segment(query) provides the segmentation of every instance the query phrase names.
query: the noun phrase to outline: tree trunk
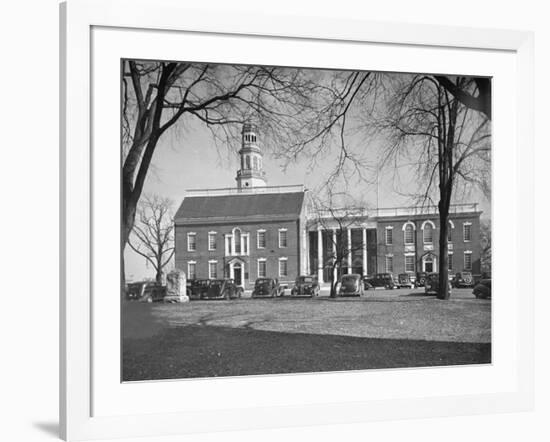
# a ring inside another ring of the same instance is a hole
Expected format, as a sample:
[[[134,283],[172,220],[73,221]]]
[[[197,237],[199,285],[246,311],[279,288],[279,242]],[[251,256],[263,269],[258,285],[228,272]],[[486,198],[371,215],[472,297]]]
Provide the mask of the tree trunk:
[[[440,227],[439,250],[439,289],[437,295],[438,299],[447,300],[450,298],[448,274],[448,231],[449,227],[448,223],[449,215],[449,208],[447,204],[440,202],[439,206],[440,218]]]
[[[331,298],[335,298],[336,296],[336,289],[335,291],[336,286],[336,282],[334,277],[335,273],[335,266],[332,266],[331,269],[331,273],[330,277],[331,285],[330,296]]]

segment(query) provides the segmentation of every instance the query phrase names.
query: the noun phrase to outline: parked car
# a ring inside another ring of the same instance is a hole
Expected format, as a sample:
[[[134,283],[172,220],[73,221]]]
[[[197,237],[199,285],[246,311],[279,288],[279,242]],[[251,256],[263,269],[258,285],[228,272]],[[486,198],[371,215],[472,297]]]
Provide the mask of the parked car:
[[[479,282],[475,285],[473,289],[473,293],[476,298],[487,299],[492,297],[491,284],[491,272],[486,272],[482,274],[482,277]]]
[[[142,281],[128,284],[127,283],[126,296],[128,300],[135,300],[143,302],[157,302],[162,301],[166,295],[166,287],[156,282],[152,281]]]
[[[360,274],[347,274],[342,276],[339,282],[339,288],[338,292],[337,292],[339,296],[359,296],[363,295],[364,285]]]
[[[313,276],[301,275],[296,278],[294,286],[290,291],[291,296],[308,296],[312,297],[314,296],[318,296],[320,292],[320,288],[317,276],[311,275]]]
[[[226,299],[228,300],[242,297],[244,291],[242,287],[236,285],[233,279],[216,279],[210,281],[207,291],[203,295],[203,299]]]
[[[363,281],[365,289],[381,288],[390,289],[394,289],[398,287],[391,273],[378,273],[371,277],[366,277]]]
[[[399,288],[407,288],[414,289],[416,286],[416,279],[415,275],[408,273],[403,273],[398,275],[398,281],[397,283]]]
[[[419,287],[423,287],[425,286],[425,282],[428,275],[428,273],[426,272],[417,272],[416,277],[416,286]]]
[[[474,280],[473,276],[471,272],[457,272],[454,276],[451,282],[452,286],[456,288],[469,287],[473,287],[474,285]]]
[[[202,299],[207,292],[210,284],[210,279],[194,279],[192,280],[187,280],[187,294],[191,300],[195,300]]]
[[[256,279],[254,288],[252,294],[252,298],[265,297],[275,297],[282,296],[284,289],[280,285],[277,279],[273,278],[259,278]]]
[[[426,276],[425,282],[425,293],[431,295],[439,295],[439,273],[431,273]],[[451,292],[452,286],[449,280],[448,282],[448,288],[450,294]]]

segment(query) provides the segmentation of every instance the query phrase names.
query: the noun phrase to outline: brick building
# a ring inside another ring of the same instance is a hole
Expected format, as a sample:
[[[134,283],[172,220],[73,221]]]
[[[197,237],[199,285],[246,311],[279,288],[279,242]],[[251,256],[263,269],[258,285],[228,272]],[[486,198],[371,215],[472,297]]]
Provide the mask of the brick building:
[[[337,238],[347,242],[347,257],[337,269],[338,276],[345,273],[369,274],[388,272],[393,274],[437,271],[439,255],[439,218],[435,207],[416,207],[367,210],[359,209],[349,216],[349,223],[343,233],[335,221],[334,209],[330,214],[308,213],[307,193],[302,185],[267,187],[257,128],[251,124],[244,124],[242,132],[242,147],[239,152],[241,164],[236,176],[237,188],[200,190],[187,192],[175,216],[175,266],[185,271],[189,278],[233,278],[239,285],[249,288],[259,276],[277,277],[284,282],[291,282],[298,274],[317,274],[321,282],[330,280],[330,264]],[[448,253],[450,273],[466,270],[480,274],[480,213],[475,203],[451,206]]]
[[[438,272],[439,246],[439,216],[435,207],[405,207],[399,208],[376,209],[352,216],[344,236],[341,240],[348,242],[348,256],[337,270],[339,276],[343,273],[373,274],[386,272],[395,273]],[[480,214],[476,204],[451,205],[448,240],[449,272],[470,271],[475,274],[480,273]],[[324,282],[330,279],[330,261],[337,242],[336,235],[340,228],[337,223],[326,220],[320,222],[318,217],[308,222],[308,238],[309,272],[317,274]]]

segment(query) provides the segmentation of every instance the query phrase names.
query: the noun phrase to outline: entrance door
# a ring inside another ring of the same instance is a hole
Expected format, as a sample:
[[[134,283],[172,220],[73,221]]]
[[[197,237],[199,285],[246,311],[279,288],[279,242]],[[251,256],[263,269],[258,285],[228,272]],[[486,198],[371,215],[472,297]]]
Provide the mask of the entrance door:
[[[431,273],[434,272],[434,266],[435,268],[434,260],[433,256],[429,255],[427,256],[425,256],[423,260],[423,271],[427,273]]]
[[[234,268],[234,279],[235,283],[237,286],[241,286],[242,284],[242,269],[240,265],[235,265]]]

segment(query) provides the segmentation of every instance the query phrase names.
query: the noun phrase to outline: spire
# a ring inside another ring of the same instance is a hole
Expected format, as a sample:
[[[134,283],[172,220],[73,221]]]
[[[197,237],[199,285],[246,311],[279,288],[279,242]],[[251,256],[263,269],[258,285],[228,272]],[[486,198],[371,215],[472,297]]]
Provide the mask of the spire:
[[[236,180],[238,189],[243,190],[266,186],[265,172],[263,169],[263,155],[258,140],[258,129],[256,125],[250,122],[243,123],[242,134],[242,145],[239,151],[240,159],[240,168],[237,172]]]

